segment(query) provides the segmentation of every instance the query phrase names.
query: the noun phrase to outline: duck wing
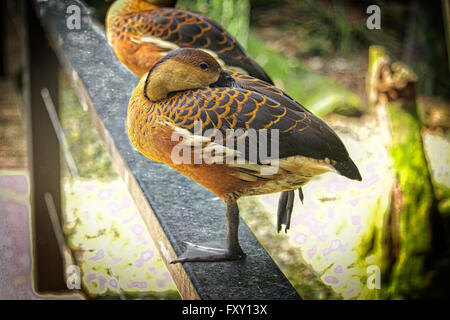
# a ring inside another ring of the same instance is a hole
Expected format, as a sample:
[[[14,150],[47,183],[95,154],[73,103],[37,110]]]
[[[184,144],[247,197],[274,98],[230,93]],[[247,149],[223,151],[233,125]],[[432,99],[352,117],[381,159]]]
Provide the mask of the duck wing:
[[[277,95],[277,99],[259,92],[239,87],[214,87],[187,91],[176,94],[168,100],[173,102],[167,104],[165,114],[169,114],[167,119],[177,126],[188,130],[194,134],[194,124],[196,120],[201,120],[203,130],[212,129],[219,130],[226,136],[226,129],[233,129],[234,133],[239,132],[236,136],[237,140],[247,135],[246,131],[253,129],[257,131],[267,129],[268,137],[266,141],[270,141],[272,130],[276,128],[279,139],[279,159],[297,156],[328,161],[343,175],[352,179],[361,180],[360,174],[339,137],[322,121],[286,95]],[[250,153],[246,152],[253,146],[247,146],[245,156],[247,160]],[[285,101],[286,99],[290,103],[280,103]],[[271,150],[267,145],[265,150]],[[260,140],[256,145],[260,146]]]

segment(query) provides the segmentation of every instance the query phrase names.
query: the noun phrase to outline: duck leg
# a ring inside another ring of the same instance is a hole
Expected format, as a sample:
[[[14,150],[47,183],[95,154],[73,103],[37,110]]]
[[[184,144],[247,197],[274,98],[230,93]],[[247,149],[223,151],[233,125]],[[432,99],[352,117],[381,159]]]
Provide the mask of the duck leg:
[[[283,226],[280,225],[284,224],[285,226],[285,230],[286,234],[290,226],[291,215],[293,210],[294,198],[295,194],[293,189],[289,191],[285,191],[281,193],[279,200],[277,215],[277,231],[279,232]]]
[[[299,197],[303,205],[304,195],[302,189],[303,188],[299,188],[298,190],[299,194]]]
[[[239,220],[239,209],[237,203],[227,205],[226,215],[227,219],[227,236],[226,245],[223,247],[210,247],[206,245],[198,245],[186,242],[186,251],[179,257],[171,262],[170,264],[188,262],[212,262],[236,260],[244,258],[245,254],[242,250],[239,244],[238,234]]]

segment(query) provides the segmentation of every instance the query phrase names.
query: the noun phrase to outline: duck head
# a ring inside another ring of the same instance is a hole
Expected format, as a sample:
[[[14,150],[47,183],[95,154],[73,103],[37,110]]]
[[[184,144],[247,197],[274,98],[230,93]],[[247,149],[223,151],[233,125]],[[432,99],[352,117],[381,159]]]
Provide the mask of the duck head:
[[[144,90],[144,94],[146,98],[152,101],[158,101],[166,98],[169,93],[174,92],[207,87],[217,81],[221,75],[222,69],[216,60],[209,54],[199,49],[187,48],[181,48],[170,52],[156,63],[148,73],[145,81]]]

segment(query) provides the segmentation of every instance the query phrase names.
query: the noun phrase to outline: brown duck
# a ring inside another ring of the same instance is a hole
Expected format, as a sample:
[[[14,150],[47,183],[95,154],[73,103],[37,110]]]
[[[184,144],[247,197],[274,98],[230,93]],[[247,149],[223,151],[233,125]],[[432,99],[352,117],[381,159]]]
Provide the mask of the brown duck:
[[[239,259],[245,256],[239,244],[238,235],[239,213],[237,201],[240,197],[293,190],[300,188],[315,176],[330,171],[338,173],[351,179],[362,180],[359,171],[338,136],[321,120],[274,86],[253,77],[223,70],[216,60],[206,52],[196,49],[184,48],[171,51],[155,64],[146,76],[142,77],[130,100],[127,115],[127,130],[129,138],[138,151],[153,160],[164,163],[207,188],[223,200],[227,207],[226,214],[228,225],[227,240],[225,248],[211,248],[189,244],[185,253],[173,262],[199,261],[218,261]],[[254,141],[250,140],[252,130],[258,133],[265,132],[277,137],[279,155],[270,163],[260,155],[258,149],[272,141],[270,137],[264,140],[258,135]],[[232,146],[217,137],[223,136],[235,142]],[[239,147],[239,141],[244,141],[245,148]],[[257,157],[252,159],[256,149]]]
[[[139,77],[147,73],[154,64],[167,53],[175,49],[185,47],[201,48],[213,55],[223,68],[250,75],[270,83],[273,83],[264,71],[245,51],[235,38],[231,35],[217,23],[204,15],[184,9],[174,8],[176,0],[118,0],[109,7],[106,19],[106,27],[107,37],[119,60]]]
[[[124,64],[135,74],[140,77],[147,73],[154,64],[167,53],[177,48],[188,47],[200,48],[213,55],[224,69],[250,75],[271,84],[273,83],[269,77],[264,71],[245,51],[235,38],[218,24],[204,15],[183,9],[173,8],[177,0],[117,0],[111,6],[107,13],[106,24],[107,37],[119,60]],[[294,191],[284,191],[280,197],[278,213],[278,231],[282,230],[280,225],[285,224],[285,231],[288,231],[294,200]],[[303,194],[300,187],[299,192],[300,198],[303,202]]]

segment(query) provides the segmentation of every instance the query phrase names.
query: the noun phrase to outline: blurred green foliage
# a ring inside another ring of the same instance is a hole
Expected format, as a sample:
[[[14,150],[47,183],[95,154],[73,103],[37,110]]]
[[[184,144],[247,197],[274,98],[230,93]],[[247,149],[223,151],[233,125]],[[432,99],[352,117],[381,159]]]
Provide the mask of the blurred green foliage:
[[[365,22],[366,16],[364,16],[366,6],[359,6],[361,15],[356,17],[351,11],[348,2],[343,0],[331,2],[327,7],[318,1],[308,0],[298,2],[298,11],[305,17],[305,21],[301,26],[307,30],[306,39],[326,39],[332,46],[332,50],[345,57],[350,57],[359,50],[364,48],[365,45],[376,44],[382,44],[390,52],[397,52],[400,44],[393,33],[387,30],[372,30],[368,29]]]
[[[250,36],[248,50],[251,55],[266,71],[272,78],[277,86],[285,90],[291,96],[318,116],[323,116],[333,111],[348,115],[353,115],[361,113],[363,106],[358,96],[348,90],[343,86],[337,83],[332,79],[310,71],[300,60],[296,59],[288,58],[277,52],[268,48],[262,41],[255,37]]]
[[[279,30],[281,35],[286,31],[297,36],[296,43],[291,44],[298,48],[299,58],[307,58],[313,56],[319,56],[325,59],[336,57],[342,57],[353,61],[356,55],[367,52],[369,45],[378,45],[383,46],[394,60],[401,60],[410,66],[419,77],[418,85],[419,95],[435,95],[450,97],[450,76],[441,4],[439,1],[398,0],[394,1],[382,0],[364,0],[360,1],[344,0],[329,1],[297,0],[272,1],[254,0],[257,5],[251,23],[263,27],[271,26]],[[369,30],[366,26],[366,21],[369,16],[366,12],[367,7],[373,4],[378,5],[381,10],[381,30]]]
[[[60,81],[61,85],[60,96],[60,103],[61,107],[60,114],[61,123],[69,145],[69,148],[78,170],[80,178],[106,180],[114,179],[118,177],[117,173],[114,170],[102,143],[97,131],[93,126],[88,112],[84,110],[79,102],[75,91],[71,86],[66,76],[61,76]],[[63,168],[65,177],[69,179],[70,175],[64,162]],[[61,159],[65,159],[62,155]]]

